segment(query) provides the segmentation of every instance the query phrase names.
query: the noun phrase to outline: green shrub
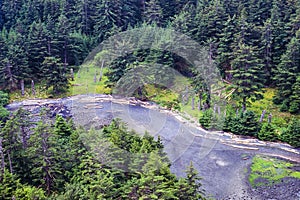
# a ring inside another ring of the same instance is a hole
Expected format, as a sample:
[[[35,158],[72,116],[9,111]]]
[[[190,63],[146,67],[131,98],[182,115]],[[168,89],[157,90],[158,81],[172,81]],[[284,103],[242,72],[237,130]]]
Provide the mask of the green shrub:
[[[1,106],[0,107],[0,122],[1,122],[5,121],[8,117],[9,115],[9,111],[5,108]]]
[[[14,192],[14,197],[17,199],[27,199],[38,200],[42,200],[47,199],[45,195],[45,193],[42,188],[37,188],[33,186],[24,185],[20,185],[18,189]]]
[[[241,135],[256,136],[260,128],[260,125],[254,112],[252,111],[245,111],[245,112],[240,114],[239,123],[240,121],[240,130],[239,130]]]
[[[230,106],[229,105],[226,109],[226,115],[224,120],[223,131],[235,133],[233,132],[237,132],[239,124],[238,119],[236,116],[236,112],[233,110],[235,109]]]
[[[270,123],[264,123],[262,127],[258,134],[258,138],[261,140],[268,141],[274,141],[278,140],[278,134],[276,132],[276,127]]]
[[[214,114],[212,110],[211,109],[207,109],[209,110],[204,111],[203,115],[200,117],[199,122],[204,129],[209,130],[222,130],[223,128],[225,118],[222,115]]]
[[[210,109],[207,110],[206,109],[201,117],[200,116],[199,122],[204,129],[210,129],[211,127],[212,115],[213,117],[212,110]]]
[[[294,102],[291,102],[289,109],[289,112],[293,114],[295,114],[299,113],[300,109],[300,103],[296,101],[292,101]]]
[[[287,112],[289,109],[288,100],[284,100],[281,105],[280,107],[280,111],[283,112]]]
[[[225,131],[229,131],[235,134],[241,135],[256,136],[257,136],[257,134],[260,129],[260,125],[254,112],[252,111],[245,111],[244,113],[242,112],[237,116],[234,114],[232,112],[226,115],[224,122],[223,130]]]
[[[300,120],[295,118],[293,119],[292,119],[287,128],[287,129],[284,130],[280,136],[280,138],[279,139],[290,144],[291,145],[297,148],[298,147],[300,147]]]
[[[8,104],[9,102],[9,98],[8,94],[3,92],[4,91],[0,91],[0,106],[4,106]]]
[[[276,95],[275,95],[272,100],[274,104],[278,105],[281,104],[282,101],[281,98]]]

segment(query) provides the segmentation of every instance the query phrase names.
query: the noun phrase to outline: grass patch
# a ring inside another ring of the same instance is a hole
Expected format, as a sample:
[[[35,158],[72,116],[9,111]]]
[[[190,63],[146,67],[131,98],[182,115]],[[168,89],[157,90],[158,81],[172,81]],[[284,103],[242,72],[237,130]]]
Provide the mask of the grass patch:
[[[152,101],[154,101],[158,103],[166,102],[170,101],[168,102],[176,101],[178,99],[179,95],[175,92],[169,89],[164,89],[158,88],[153,85],[148,84],[148,85],[144,86],[146,87],[144,88],[147,95],[147,98]]]
[[[290,119],[294,116],[300,119],[300,115],[293,115],[287,112],[282,112],[280,111],[280,107],[279,105],[275,105],[272,100],[275,95],[276,90],[273,88],[266,88],[264,93],[263,94],[264,98],[258,101],[253,102],[249,105],[248,109],[253,111],[257,114],[258,118],[262,113],[263,109],[267,111],[263,122],[267,122],[267,117],[271,112],[272,116],[272,123],[276,125],[278,127],[286,127]]]
[[[16,101],[21,101],[29,99],[33,99],[37,98],[44,99],[49,98],[50,95],[47,89],[40,84],[36,84],[35,87],[35,95],[32,94],[31,86],[29,86],[25,87],[24,94],[24,96],[21,95],[21,90],[17,90],[12,92],[10,92],[9,97],[10,95],[10,100],[11,102]],[[56,97],[60,98],[66,96],[64,95],[66,94],[62,94]]]
[[[109,79],[105,75],[106,71],[107,73],[107,68],[104,68],[102,73],[102,77],[101,81],[99,81],[100,75],[100,68],[92,65],[85,65],[84,67],[83,65],[75,75],[75,80],[71,82],[71,87],[70,91],[71,95],[86,94],[109,94],[111,93],[111,89],[107,87],[106,86],[105,82]],[[96,82],[94,81],[94,77],[96,74]]]
[[[189,102],[185,105],[184,106],[181,102],[180,105],[180,106],[184,112],[193,117],[199,119],[203,114],[203,112],[198,110],[197,106],[198,98],[195,98],[195,107],[193,111],[191,104],[191,100],[189,100]]]
[[[286,177],[290,177],[299,178],[300,180],[300,172],[289,169],[294,165],[291,163],[272,158],[260,156],[255,156],[253,159],[252,164],[250,168],[251,172],[249,176],[249,180],[250,184],[254,187],[256,187],[264,185],[271,185],[278,182],[282,179]]]

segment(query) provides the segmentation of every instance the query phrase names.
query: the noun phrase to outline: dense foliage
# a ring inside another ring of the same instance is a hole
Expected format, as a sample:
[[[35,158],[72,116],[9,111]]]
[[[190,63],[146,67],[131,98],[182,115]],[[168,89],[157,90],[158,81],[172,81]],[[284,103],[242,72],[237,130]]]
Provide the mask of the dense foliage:
[[[272,123],[270,119],[266,122],[260,122],[254,112],[248,110],[244,112],[233,112],[233,110],[228,108],[226,115],[219,114],[214,112],[210,109],[206,110],[200,118],[199,121],[202,127],[208,130],[214,130],[230,132],[239,135],[256,137],[261,140],[268,141],[282,141],[290,144],[295,147],[299,147],[299,138],[300,140],[299,131],[299,127],[300,119],[292,118],[289,122],[286,128],[284,128],[281,132],[276,125]]]
[[[0,4],[0,62],[1,88],[12,91],[21,88],[20,84],[24,81],[25,85],[29,85],[32,80],[44,83],[52,89],[48,79],[57,75],[60,89],[53,88],[54,93],[65,91],[66,79],[72,66],[81,64],[89,52],[102,41],[115,34],[139,26],[144,23],[174,29],[189,36],[200,44],[208,46],[210,55],[215,61],[224,79],[230,82],[230,87],[234,90],[233,94],[245,110],[248,101],[261,98],[260,92],[264,86],[278,86],[278,93],[274,99],[274,102],[281,105],[283,111],[288,111],[292,113],[299,113],[300,108],[299,83],[299,56],[294,56],[299,54],[300,3],[296,0],[256,0],[246,1],[234,0],[214,1],[194,0],[112,0],[87,0],[83,1],[61,0],[42,1],[38,0],[20,0],[16,1],[2,0]],[[119,79],[125,69],[135,62],[155,62],[174,67],[189,76],[184,60],[168,52],[158,52],[154,50],[142,50],[117,60],[111,65],[112,69],[109,73],[109,79],[112,84]],[[63,70],[50,70],[49,57],[55,58],[58,66],[63,66]],[[138,95],[143,95],[141,90]]]
[[[193,200],[204,199],[199,177],[192,163],[187,167],[186,178],[178,178],[170,172],[170,164],[163,150],[163,146],[159,138],[156,140],[147,133],[142,137],[131,131],[119,120],[115,120],[109,125],[100,130],[93,130],[87,131],[83,129],[74,127],[71,121],[67,121],[58,115],[55,121],[49,119],[44,111],[39,117],[39,122],[33,122],[29,112],[21,109],[15,112],[0,130],[0,199],[7,199],[110,199],[188,199]]]

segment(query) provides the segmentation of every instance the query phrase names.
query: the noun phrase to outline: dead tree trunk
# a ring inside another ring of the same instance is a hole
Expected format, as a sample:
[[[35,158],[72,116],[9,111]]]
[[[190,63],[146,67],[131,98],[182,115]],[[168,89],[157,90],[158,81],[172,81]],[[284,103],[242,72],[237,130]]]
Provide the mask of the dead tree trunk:
[[[70,70],[71,76],[71,80],[74,81],[74,72],[72,67]]]
[[[1,172],[0,177],[0,183],[2,180],[2,176],[4,173],[5,162],[4,157],[3,148],[2,143],[3,139],[1,137],[0,139],[0,154],[1,164],[0,168]]]
[[[98,82],[97,81],[97,77],[95,73],[94,78],[94,83]]]
[[[271,123],[272,121],[272,116],[271,112],[268,116],[268,123]]]
[[[195,104],[194,106],[195,102],[195,99],[193,95],[191,105],[192,106],[192,110],[196,109],[195,108]]]
[[[217,109],[217,104],[214,104],[213,113],[215,116]]]
[[[25,94],[25,90],[24,81],[22,78],[21,83],[21,95],[24,96]]]
[[[202,94],[199,94],[199,99],[198,110],[200,111],[201,110],[202,98]]]
[[[101,66],[100,72],[99,83],[102,79],[103,73],[103,69],[105,61],[103,59]]]
[[[263,110],[263,111],[260,118],[259,122],[261,123],[263,121],[266,111],[267,110]]]
[[[31,84],[32,95],[35,96],[36,94],[34,81],[32,79]]]
[[[10,155],[10,151],[8,151],[7,154],[9,163],[10,173],[13,173],[13,170],[12,163]]]
[[[22,137],[22,141],[23,149],[26,149],[27,147],[27,136],[28,138],[27,132],[24,126],[21,127]]]
[[[242,112],[245,112],[246,110],[246,98],[244,96],[242,104]]]

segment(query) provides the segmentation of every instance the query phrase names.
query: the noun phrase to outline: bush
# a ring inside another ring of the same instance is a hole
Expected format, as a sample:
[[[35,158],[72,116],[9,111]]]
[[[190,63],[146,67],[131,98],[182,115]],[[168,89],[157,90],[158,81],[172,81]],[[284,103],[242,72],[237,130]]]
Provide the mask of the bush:
[[[282,99],[279,97],[277,96],[279,95],[275,95],[272,100],[274,104],[278,105],[282,103]]]
[[[233,108],[229,107],[226,111],[226,115],[224,121],[223,131],[235,133],[239,132],[239,121]]]
[[[18,189],[14,192],[14,197],[17,199],[27,199],[38,200],[42,200],[47,199],[45,195],[45,193],[41,188],[37,188],[32,186],[24,185],[20,185]]]
[[[274,131],[276,131],[276,127],[270,123],[266,123],[265,125],[264,123],[261,129],[258,134],[258,138],[261,140],[268,141],[277,141],[278,139],[278,134]]]
[[[213,114],[212,116],[212,110],[210,109],[207,110],[206,109],[201,117],[200,116],[199,122],[203,128],[207,130],[210,129],[211,125],[212,118]]]
[[[213,130],[222,130],[223,128],[225,119],[224,116],[220,115],[216,115],[218,114],[214,115],[213,116],[211,121],[211,125],[210,129]]]
[[[9,98],[8,94],[3,92],[4,91],[0,91],[0,106],[4,106],[8,104],[9,102]]]
[[[282,112],[287,112],[289,109],[288,100],[284,100],[281,105],[280,110]]]
[[[257,136],[257,134],[260,129],[260,125],[254,112],[252,111],[246,111],[243,113],[241,113],[239,121],[240,123],[240,129],[241,127],[240,133],[241,135],[256,136]]]
[[[256,136],[257,136],[257,134],[260,129],[260,125],[258,121],[256,116],[253,111],[246,111],[243,113],[244,112],[239,113],[239,116],[236,116],[232,113],[231,113],[225,117],[224,125],[223,130],[225,131],[229,131],[235,134],[241,135]]]
[[[224,121],[225,120],[224,117],[216,114],[213,114],[213,111],[210,109],[209,109],[205,111],[204,112],[201,118],[200,116],[199,122],[204,129],[209,130],[221,130],[223,129]]]
[[[279,139],[290,144],[291,145],[297,148],[298,147],[300,147],[300,122],[299,118],[298,120],[294,118],[295,119],[292,119],[287,128],[287,129],[282,132]]]
[[[300,105],[299,102],[295,101],[294,101],[292,102],[291,103],[289,108],[289,112],[293,114],[295,114],[299,113],[300,109]]]
[[[0,122],[1,122],[5,121],[8,117],[9,115],[9,111],[5,108],[1,106],[0,107]]]

